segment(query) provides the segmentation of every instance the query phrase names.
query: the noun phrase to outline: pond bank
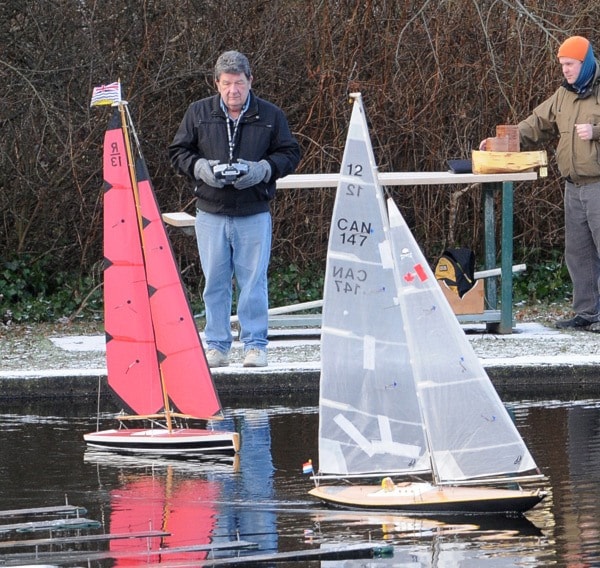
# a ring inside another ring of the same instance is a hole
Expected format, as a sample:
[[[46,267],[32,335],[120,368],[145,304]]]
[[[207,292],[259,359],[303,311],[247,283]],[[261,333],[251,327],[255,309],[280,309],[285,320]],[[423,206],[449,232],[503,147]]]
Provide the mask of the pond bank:
[[[580,331],[560,331],[539,323],[518,323],[511,335],[492,335],[477,326],[464,326],[473,347],[502,397],[556,397],[564,400],[600,395],[600,334]],[[96,398],[99,384],[107,394],[104,337],[97,334],[76,335],[64,333],[45,336],[36,336],[20,342],[5,336],[2,340],[0,379],[0,401],[59,399],[76,401]],[[254,401],[280,401],[299,394],[316,404],[318,393],[320,348],[318,330],[306,329],[283,334],[274,332],[270,342],[268,367],[252,369],[242,367],[242,349],[240,343],[234,343],[230,366],[213,370],[214,379],[224,404],[231,400],[242,400],[249,405]]]

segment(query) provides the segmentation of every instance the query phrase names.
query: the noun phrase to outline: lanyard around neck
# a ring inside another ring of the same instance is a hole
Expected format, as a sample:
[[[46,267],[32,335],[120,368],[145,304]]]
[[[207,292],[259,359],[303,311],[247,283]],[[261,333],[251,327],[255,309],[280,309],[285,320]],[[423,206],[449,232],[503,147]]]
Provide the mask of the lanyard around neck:
[[[230,116],[228,111],[221,98],[221,106],[225,113],[226,117],[229,152],[229,163],[233,163],[233,156],[237,138],[238,128],[241,120],[249,106],[250,99],[250,95],[248,95],[247,99],[238,117],[234,119]]]
[[[227,124],[227,130],[229,150],[229,163],[231,164],[233,161],[233,156],[236,142],[236,138],[238,130],[239,122],[243,115],[243,110],[238,117],[234,121],[228,114],[226,118]],[[233,125],[233,132],[232,129],[232,123]]]

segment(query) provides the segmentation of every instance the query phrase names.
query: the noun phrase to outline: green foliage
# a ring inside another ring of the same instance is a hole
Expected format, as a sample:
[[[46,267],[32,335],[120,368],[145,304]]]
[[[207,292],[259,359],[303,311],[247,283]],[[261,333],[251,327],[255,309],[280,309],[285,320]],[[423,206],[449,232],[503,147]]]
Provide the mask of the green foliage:
[[[548,302],[562,301],[571,297],[572,285],[568,271],[563,261],[562,254],[554,251],[548,259],[528,264],[526,271],[515,276],[513,284],[513,294],[514,302],[521,302],[531,303],[539,301]]]
[[[321,300],[323,292],[324,267],[315,262],[303,267],[293,263],[286,264],[281,261],[271,263],[269,274],[269,307],[277,307],[317,300]],[[186,280],[186,286],[193,313],[198,317],[202,318],[205,314],[204,306],[202,298],[202,291],[204,284],[202,275],[192,283]],[[232,312],[236,313],[237,297],[235,290],[232,305]]]
[[[94,287],[93,279],[75,274],[67,274],[55,271],[48,260],[42,259],[35,260],[26,257],[11,260],[0,260],[0,323],[20,323],[52,321],[78,314],[90,318],[101,312],[101,291]]]
[[[34,323],[77,317],[87,320],[102,318],[102,289],[91,276],[83,277],[77,274],[66,274],[54,271],[49,261],[42,259],[20,258],[12,260],[0,260],[0,323]],[[514,303],[555,302],[571,298],[571,280],[560,253],[553,253],[549,259],[529,260],[527,271],[515,276],[513,290]],[[271,307],[307,302],[322,299],[325,268],[317,262],[301,267],[294,263],[286,264],[280,261],[272,264],[269,275],[269,298]],[[202,285],[198,285],[189,297],[195,314],[204,315],[204,308],[201,296]]]
[[[324,276],[324,269],[321,265],[317,263],[301,268],[297,265],[293,263],[286,265],[282,263],[279,265],[275,265],[271,267],[269,279],[269,303],[271,307],[280,306],[317,300],[322,299]]]

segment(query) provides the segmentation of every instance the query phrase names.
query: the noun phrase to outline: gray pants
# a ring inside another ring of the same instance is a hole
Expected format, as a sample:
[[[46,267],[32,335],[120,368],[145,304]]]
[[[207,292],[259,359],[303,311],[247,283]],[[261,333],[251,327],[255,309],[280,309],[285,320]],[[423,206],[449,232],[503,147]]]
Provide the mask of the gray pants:
[[[565,211],[565,260],[573,285],[573,312],[591,321],[599,321],[600,315],[600,183],[596,183],[579,186],[567,181],[565,189],[564,203]]]

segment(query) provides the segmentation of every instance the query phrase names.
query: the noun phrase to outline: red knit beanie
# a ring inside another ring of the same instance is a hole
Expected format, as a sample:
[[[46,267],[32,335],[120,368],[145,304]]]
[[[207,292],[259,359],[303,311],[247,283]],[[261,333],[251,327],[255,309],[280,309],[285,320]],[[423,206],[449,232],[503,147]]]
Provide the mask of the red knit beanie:
[[[579,36],[572,36],[563,42],[558,51],[557,58],[566,57],[582,61],[585,59],[590,43],[586,38]]]

